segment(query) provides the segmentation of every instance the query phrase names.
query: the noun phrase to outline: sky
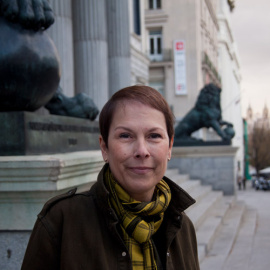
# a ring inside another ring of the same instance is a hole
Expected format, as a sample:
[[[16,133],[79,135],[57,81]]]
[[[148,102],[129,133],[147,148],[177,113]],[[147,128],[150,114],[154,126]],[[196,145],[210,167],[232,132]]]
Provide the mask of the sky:
[[[235,0],[235,8],[231,14],[231,25],[234,38],[237,45],[240,62],[240,68],[242,77],[241,86],[241,96],[242,114],[245,118],[247,108],[250,104],[253,110],[253,113],[261,113],[265,105],[267,105],[270,111],[270,0]]]

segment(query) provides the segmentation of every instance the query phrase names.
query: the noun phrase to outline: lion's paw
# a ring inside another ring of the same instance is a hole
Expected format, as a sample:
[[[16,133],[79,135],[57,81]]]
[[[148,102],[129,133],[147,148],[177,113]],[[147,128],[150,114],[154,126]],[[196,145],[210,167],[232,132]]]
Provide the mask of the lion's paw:
[[[23,28],[37,30],[43,29],[47,29],[54,21],[54,17],[53,12],[47,0],[2,0],[0,3],[0,15],[9,21],[20,24]]]

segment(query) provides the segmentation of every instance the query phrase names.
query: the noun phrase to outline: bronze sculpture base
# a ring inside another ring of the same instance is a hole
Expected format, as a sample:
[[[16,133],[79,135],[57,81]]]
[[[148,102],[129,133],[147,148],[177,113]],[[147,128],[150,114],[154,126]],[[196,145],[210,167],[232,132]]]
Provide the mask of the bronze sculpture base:
[[[207,141],[199,140],[193,139],[195,140],[190,140],[176,139],[175,137],[173,146],[175,147],[180,146],[210,146],[227,145],[231,145],[231,140],[223,141]]]
[[[99,131],[98,122],[92,122],[88,120],[64,116],[46,115],[43,116],[28,112],[2,112],[0,115],[1,130],[0,135],[0,156],[35,155],[61,153],[80,151],[96,150],[99,149]]]

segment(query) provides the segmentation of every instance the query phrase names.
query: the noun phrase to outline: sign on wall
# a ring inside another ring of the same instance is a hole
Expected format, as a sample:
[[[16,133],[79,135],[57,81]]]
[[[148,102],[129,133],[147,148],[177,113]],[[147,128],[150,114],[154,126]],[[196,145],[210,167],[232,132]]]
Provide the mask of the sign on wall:
[[[183,40],[175,40],[174,43],[174,61],[175,81],[175,91],[176,95],[186,95],[187,93],[186,80],[186,58],[185,45],[185,41]]]

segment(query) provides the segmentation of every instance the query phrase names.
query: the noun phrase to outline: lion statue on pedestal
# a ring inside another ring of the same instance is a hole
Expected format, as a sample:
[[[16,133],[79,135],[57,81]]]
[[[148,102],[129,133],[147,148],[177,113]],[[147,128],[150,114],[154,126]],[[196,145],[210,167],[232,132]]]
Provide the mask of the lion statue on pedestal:
[[[175,129],[175,138],[183,140],[197,140],[191,137],[192,133],[204,127],[209,128],[213,128],[223,141],[230,141],[234,137],[235,133],[232,124],[228,122],[222,120],[222,114],[220,104],[220,99],[221,89],[212,83],[205,86],[201,91],[198,98],[194,108],[189,111]]]

